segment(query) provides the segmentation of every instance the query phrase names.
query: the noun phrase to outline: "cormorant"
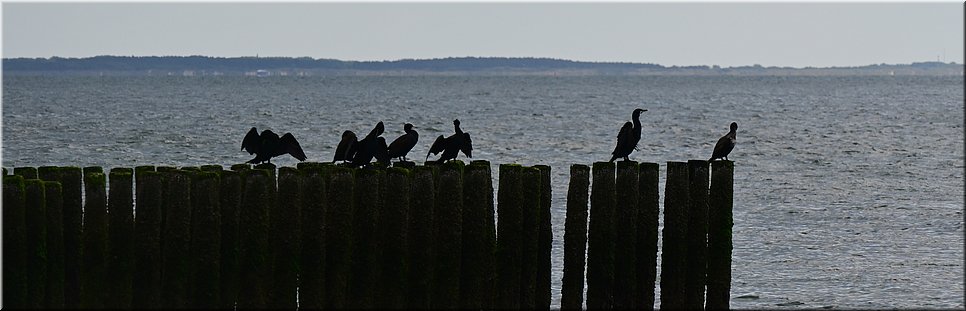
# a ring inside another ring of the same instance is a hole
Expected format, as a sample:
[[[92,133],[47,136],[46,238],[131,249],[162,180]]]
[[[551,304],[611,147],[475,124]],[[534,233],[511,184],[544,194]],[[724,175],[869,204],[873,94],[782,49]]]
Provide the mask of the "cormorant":
[[[460,121],[457,119],[453,121],[455,129],[455,133],[449,137],[445,137],[442,135],[438,136],[430,148],[426,158],[427,161],[430,153],[434,155],[443,152],[438,162],[444,162],[448,160],[454,159],[458,156],[458,152],[462,151],[467,157],[472,158],[472,142],[469,133],[464,133],[460,127]]]
[[[339,161],[348,161],[352,160],[355,153],[355,148],[358,141],[355,133],[349,130],[345,130],[342,135],[342,138],[338,145],[333,158],[333,163]]]
[[[384,131],[384,125],[381,120],[370,133],[366,137],[355,144],[355,153],[353,156],[351,161],[354,166],[361,166],[368,165],[374,156],[379,162],[387,163],[390,159],[387,152],[387,147],[384,137],[379,137]]]
[[[640,113],[647,111],[646,109],[635,109],[632,114],[633,125],[631,122],[626,122],[622,127],[617,137],[617,145],[612,153],[613,157],[608,161],[611,162],[619,158],[623,158],[626,162],[630,153],[635,150],[641,137],[641,124],[639,119]]]
[[[389,144],[387,152],[390,158],[400,158],[404,161],[406,161],[406,156],[416,144],[418,140],[418,133],[413,129],[413,125],[407,122],[404,126],[405,134],[402,135]]]
[[[291,133],[284,134],[281,138],[276,134],[269,130],[262,131],[260,135],[255,127],[252,127],[243,140],[241,149],[249,152],[249,154],[256,154],[255,158],[246,162],[247,163],[258,164],[264,162],[270,162],[270,159],[287,153],[294,157],[300,161],[303,161],[307,158],[298,142]]]
[[[732,122],[730,126],[730,131],[725,135],[720,138],[715,145],[711,158],[707,161],[713,161],[714,159],[718,159],[723,158],[724,160],[728,160],[727,155],[732,151],[736,144],[736,131],[738,127],[737,122]]]

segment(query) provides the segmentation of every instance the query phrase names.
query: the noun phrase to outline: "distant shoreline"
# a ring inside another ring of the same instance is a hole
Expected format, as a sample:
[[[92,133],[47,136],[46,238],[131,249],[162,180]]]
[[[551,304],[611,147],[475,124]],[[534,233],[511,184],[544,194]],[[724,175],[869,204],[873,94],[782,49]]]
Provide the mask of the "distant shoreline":
[[[85,58],[3,58],[3,75],[110,76],[342,76],[460,76],[464,75],[497,76],[670,76],[678,75],[695,76],[840,76],[964,76],[963,64],[936,62],[919,62],[908,64],[882,64],[851,67],[766,67],[758,65],[731,67],[707,66],[667,66],[645,63],[605,62],[585,62],[545,58],[463,57],[453,58],[383,61],[344,61],[340,60],[284,57],[241,57],[227,58],[200,56],[149,56],[145,57],[125,56],[98,56]]]

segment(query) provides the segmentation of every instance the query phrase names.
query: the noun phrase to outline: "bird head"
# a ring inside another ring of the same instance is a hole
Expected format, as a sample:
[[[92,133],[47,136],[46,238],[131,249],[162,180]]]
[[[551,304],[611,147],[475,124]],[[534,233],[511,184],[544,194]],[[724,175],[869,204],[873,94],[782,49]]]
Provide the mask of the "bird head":
[[[638,109],[640,108],[633,110],[633,115],[634,117],[638,117],[642,112],[646,112],[648,110],[644,109]]]
[[[409,131],[413,129],[413,125],[409,123],[406,123],[404,126],[404,130],[408,132]]]
[[[732,122],[730,126],[730,130],[732,131],[736,131],[738,127],[737,123],[736,122]]]
[[[459,126],[460,125],[460,121],[457,119],[456,118],[453,122],[453,123],[455,126]]]

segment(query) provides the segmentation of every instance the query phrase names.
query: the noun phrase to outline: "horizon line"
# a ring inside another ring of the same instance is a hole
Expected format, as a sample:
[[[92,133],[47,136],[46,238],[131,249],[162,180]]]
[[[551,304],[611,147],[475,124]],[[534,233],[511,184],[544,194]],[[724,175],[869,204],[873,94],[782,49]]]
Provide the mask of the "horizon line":
[[[3,60],[30,59],[87,59],[99,57],[183,57],[232,58],[286,58],[293,59],[308,58],[316,61],[321,60],[348,62],[388,62],[411,61],[427,61],[451,59],[467,59],[471,58],[486,59],[536,59],[566,61],[579,63],[610,64],[655,65],[667,68],[682,67],[699,67],[703,66],[710,67],[717,66],[721,68],[759,67],[764,68],[799,69],[824,69],[849,68],[886,65],[891,66],[911,65],[925,63],[940,63],[946,65],[965,65],[954,62],[948,62],[936,60],[913,61],[908,63],[869,63],[862,65],[809,66],[798,67],[794,66],[772,65],[753,64],[747,65],[725,66],[714,64],[680,65],[666,65],[657,63],[626,61],[599,61],[577,60],[561,58],[534,56],[453,56],[429,58],[405,58],[377,60],[348,60],[333,58],[317,58],[309,56],[260,56],[259,54],[246,56],[215,56],[195,54],[191,55],[115,55],[106,54],[93,56],[77,57],[50,56],[46,57],[2,57]]]

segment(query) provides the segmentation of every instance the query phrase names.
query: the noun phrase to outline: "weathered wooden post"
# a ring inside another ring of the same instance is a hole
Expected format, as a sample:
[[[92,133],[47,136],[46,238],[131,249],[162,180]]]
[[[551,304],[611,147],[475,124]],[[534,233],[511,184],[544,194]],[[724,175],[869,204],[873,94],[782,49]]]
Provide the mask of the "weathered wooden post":
[[[635,309],[654,310],[658,241],[659,205],[659,163],[641,163],[639,175],[639,207],[637,217],[637,248],[638,297]]]
[[[299,308],[309,310],[320,310],[324,307],[325,299],[325,282],[326,278],[325,259],[325,234],[326,189],[324,181],[326,169],[319,165],[305,166],[306,161],[298,164],[298,168],[302,173],[302,197],[303,201],[302,212],[301,271],[299,281]]]
[[[47,225],[45,190],[43,182],[36,178],[36,170],[32,170],[34,179],[28,179],[24,181],[26,197],[25,215],[26,219],[27,271],[27,307],[39,309],[46,307],[47,267],[47,249],[46,238]]]
[[[38,179],[38,175],[37,168],[33,167],[15,167],[13,171],[14,176],[15,175],[23,176],[25,180]]]
[[[587,309],[609,309],[613,308],[614,258],[615,237],[614,226],[616,195],[615,182],[615,164],[611,162],[595,162],[593,166],[593,185],[591,191],[591,205],[588,238],[587,281]]]
[[[540,220],[539,222],[541,190],[542,186],[540,169],[532,167],[524,167],[522,179],[523,197],[522,217],[523,223],[521,239],[522,243],[521,283],[520,308],[525,309],[536,309],[536,289],[538,262],[539,257],[538,252],[540,228]]]
[[[460,284],[462,232],[463,178],[464,162],[457,160],[444,163],[440,169],[435,213],[436,227],[436,243],[435,292],[432,305],[434,309],[458,309],[460,305]]]
[[[482,305],[483,309],[488,310],[494,309],[496,294],[496,281],[497,277],[496,266],[496,246],[497,242],[496,219],[494,196],[494,192],[490,162],[483,160],[473,160],[470,165],[481,165],[487,167],[484,169],[480,168],[481,179],[486,181],[481,191],[485,194],[483,201],[486,208],[486,215],[483,219],[483,244],[486,249],[482,262],[483,266],[484,278],[483,292],[481,297],[483,301]]]
[[[20,309],[27,308],[27,256],[26,215],[26,197],[24,180],[22,176],[16,175],[3,175],[3,195],[2,199],[3,207],[3,281],[3,305],[11,309]]]
[[[65,309],[72,309],[80,308],[81,282],[80,276],[82,259],[81,255],[82,229],[83,189],[82,185],[83,177],[82,169],[78,167],[60,167],[58,179],[62,186],[63,208],[64,264],[65,285],[64,283]]]
[[[409,283],[408,308],[413,309],[431,309],[433,296],[432,289],[434,271],[435,247],[434,233],[435,223],[434,216],[436,192],[434,177],[436,168],[428,166],[416,166],[412,178],[412,189],[409,228],[409,243],[410,247],[409,260],[410,264],[409,277]]]
[[[273,282],[271,300],[269,304],[269,308],[286,309],[296,309],[300,250],[301,238],[301,216],[302,202],[301,177],[297,169],[290,167],[281,167],[278,171],[278,203],[270,214],[273,229],[272,240],[274,247],[274,263]]]
[[[617,165],[615,220],[614,224],[615,241],[620,241],[619,246],[615,244],[614,265],[614,287],[613,309],[635,309],[635,300],[639,294],[637,275],[638,263],[636,246],[638,237],[637,228],[637,220],[639,205],[639,163],[632,161],[619,161]]]
[[[109,186],[108,213],[109,220],[108,231],[109,245],[108,249],[107,284],[110,293],[106,302],[106,307],[113,309],[127,309],[131,308],[133,293],[132,289],[134,269],[134,215],[133,170],[129,168],[112,168],[109,173]]]
[[[685,281],[685,308],[692,310],[703,309],[704,303],[707,262],[708,200],[709,193],[708,168],[708,161],[702,160],[688,160],[689,186],[689,213],[687,237],[687,255]]]
[[[353,223],[353,212],[355,179],[353,175],[354,170],[342,167],[332,167],[325,181],[327,193],[327,208],[325,218],[326,224],[326,266],[325,309],[344,309],[349,307],[349,282],[351,277],[351,262]]]
[[[47,297],[46,308],[57,309],[65,309],[64,292],[65,273],[64,268],[63,203],[63,188],[58,180],[60,175],[58,167],[50,166],[43,166],[38,168],[38,177],[44,181],[46,207],[47,229],[47,284],[46,289]]]
[[[709,202],[709,218],[708,251],[709,259],[708,266],[706,310],[725,310],[730,309],[731,267],[733,246],[732,241],[733,213],[733,185],[734,161],[713,161],[711,165],[711,176]]]
[[[381,309],[405,309],[408,290],[408,258],[409,254],[408,235],[410,200],[411,191],[410,186],[411,175],[408,169],[394,167],[388,169],[385,181],[386,189],[384,196],[386,203],[379,215],[379,221],[380,227],[376,229],[380,234],[379,242],[382,252],[380,266],[381,276],[378,282],[383,290],[378,295],[376,306]]]
[[[179,170],[167,172],[165,183],[163,190],[164,217],[162,229],[162,304],[167,308],[176,309],[187,308],[189,304],[189,290],[188,286],[192,271],[191,266],[192,262],[186,254],[190,254],[191,190],[191,178],[192,172]]]
[[[271,183],[269,171],[264,170],[243,170],[241,174],[244,183],[239,211],[239,286],[237,309],[262,309],[267,307],[268,299],[267,279],[271,269],[269,257],[269,213],[268,209],[272,191],[274,187]]]
[[[689,213],[689,176],[687,162],[667,162],[667,171],[665,189],[663,239],[661,273],[661,309],[684,309],[686,305],[685,285],[686,275],[687,247],[687,237]]]
[[[377,284],[378,268],[377,254],[379,250],[376,244],[378,240],[376,233],[379,210],[380,185],[383,181],[384,174],[382,170],[374,168],[366,168],[357,170],[355,178],[355,202],[352,214],[353,218],[351,248],[351,273],[349,279],[349,294],[347,298],[348,307],[355,309],[371,309],[375,307],[375,300]]]
[[[161,268],[162,264],[161,241],[161,225],[162,185],[160,173],[145,169],[135,169],[136,179],[136,213],[134,230],[135,264],[132,295],[132,307],[136,309],[154,309],[161,308]]]
[[[533,166],[541,171],[541,181],[540,210],[538,216],[539,222],[538,261],[536,280],[536,308],[542,310],[549,310],[551,303],[551,259],[553,235],[551,224],[551,201],[552,197],[551,182],[551,167],[546,165]]]
[[[101,309],[105,307],[105,298],[110,289],[106,285],[107,244],[108,232],[106,185],[105,175],[100,167],[85,167],[83,171],[84,177],[85,200],[83,221],[83,234],[81,283],[81,308],[90,309]]]
[[[230,166],[230,170],[235,171],[240,171],[247,170],[251,169],[251,165],[246,163],[241,163],[237,164],[234,164]]]
[[[520,309],[522,286],[522,254],[523,208],[523,167],[516,164],[500,164],[499,175],[499,185],[497,197],[498,207],[496,263],[497,277],[494,309]]]
[[[241,201],[243,182],[240,175],[237,171],[225,170],[211,170],[220,174],[219,206],[221,218],[220,265],[220,303],[219,308],[226,309],[233,309],[238,296],[239,278],[239,212]]]
[[[491,299],[489,292],[492,288],[487,281],[490,276],[487,266],[492,265],[495,248],[495,241],[486,239],[486,229],[488,220],[492,224],[493,214],[489,212],[492,207],[492,181],[490,177],[490,168],[488,162],[475,161],[464,168],[463,185],[462,249],[460,293],[460,309],[484,310],[484,300]]]
[[[583,305],[584,271],[587,236],[588,202],[588,195],[590,168],[585,165],[575,164],[570,167],[570,180],[568,188],[564,241],[564,268],[562,282],[561,310],[581,310]]]
[[[191,231],[190,252],[192,260],[190,264],[191,272],[189,288],[189,304],[191,308],[214,309],[220,307],[221,261],[220,255],[221,251],[220,179],[217,172],[209,171],[196,172],[191,187]]]

